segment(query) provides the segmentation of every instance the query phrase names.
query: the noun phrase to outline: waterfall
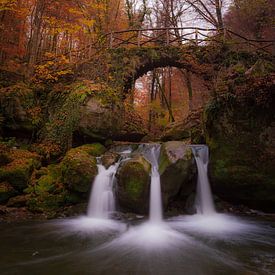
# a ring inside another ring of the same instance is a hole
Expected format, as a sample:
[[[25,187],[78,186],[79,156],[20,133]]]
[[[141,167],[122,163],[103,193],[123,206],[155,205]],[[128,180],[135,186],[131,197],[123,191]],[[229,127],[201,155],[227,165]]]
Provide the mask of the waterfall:
[[[98,170],[98,174],[94,180],[89,202],[88,209],[87,213],[88,217],[94,218],[98,218],[107,219],[111,213],[115,211],[115,202],[113,188],[114,183],[115,179],[115,175],[121,161],[119,161],[107,169],[101,164],[97,164]]]
[[[148,144],[143,146],[143,155],[151,164],[151,175],[150,196],[150,207],[149,218],[150,222],[154,223],[158,223],[162,221],[162,205],[161,190],[160,177],[158,169],[159,167],[158,163],[160,152],[160,145],[155,145],[157,144],[152,145]]]
[[[196,209],[198,214],[209,215],[215,214],[216,213],[215,209],[211,190],[210,186],[207,172],[208,168],[209,156],[209,151],[207,146],[203,145],[192,145],[192,149],[196,162],[198,171],[197,188],[196,205]]]

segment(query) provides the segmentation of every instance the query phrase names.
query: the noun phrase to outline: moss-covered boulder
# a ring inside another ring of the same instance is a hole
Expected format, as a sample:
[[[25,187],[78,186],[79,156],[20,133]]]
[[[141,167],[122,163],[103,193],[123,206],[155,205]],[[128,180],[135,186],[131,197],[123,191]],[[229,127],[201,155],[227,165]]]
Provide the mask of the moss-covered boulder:
[[[62,161],[61,164],[62,181],[68,189],[74,191],[82,193],[87,193],[90,189],[92,183],[97,173],[97,165],[95,156],[99,156],[100,153],[104,152],[103,148],[97,144],[95,145],[86,145],[69,150]]]
[[[143,125],[142,121],[139,115],[132,111],[130,116],[119,92],[112,87],[104,84],[99,85],[87,80],[73,82],[69,85],[56,84],[51,92],[47,95],[47,107],[45,111],[49,114],[48,119],[41,131],[40,137],[44,144],[51,144],[58,145],[63,153],[73,146],[94,142],[104,142],[108,140],[131,140],[129,139],[140,140],[146,134]]]
[[[4,165],[0,166],[0,181],[5,181],[9,183],[13,188],[20,192],[22,192],[27,186],[30,180],[31,175],[34,169],[40,167],[41,163],[40,162],[40,156],[35,153],[30,152],[26,150],[19,149],[13,148],[6,148],[6,158],[4,162]],[[2,156],[3,154],[3,145],[2,148]]]
[[[205,112],[205,125],[207,137],[207,143],[210,148],[210,163],[209,170],[214,193],[223,199],[238,204],[243,204],[256,209],[273,212],[275,211],[275,118],[274,108],[275,106],[274,81],[271,77],[244,79],[242,85],[237,86],[232,93],[221,95],[209,104]]]
[[[17,194],[16,190],[7,182],[0,182],[0,204],[7,202],[9,199],[11,197]]]
[[[183,142],[179,141],[170,141],[162,144],[159,165],[159,171],[160,175],[163,200],[164,207],[166,207],[174,200],[179,199],[183,200],[183,208],[187,198],[195,188],[196,176],[196,165],[193,156],[191,148]]]
[[[132,159],[124,162],[123,162],[117,173],[117,196],[119,204],[123,209],[134,212],[134,213],[147,214],[148,212],[149,200],[150,178],[151,165],[141,156],[137,156]]]
[[[106,152],[106,149],[102,144],[98,143],[95,143],[91,144],[87,144],[77,147],[76,149],[87,153],[91,156],[98,157],[102,155]]]
[[[33,212],[43,213],[49,216],[54,216],[57,211],[68,203],[67,198],[69,193],[66,189],[64,185],[61,181],[61,169],[59,164],[53,164],[34,171],[32,175],[31,180],[28,186],[24,191],[27,195],[26,196],[26,205],[29,210]],[[8,204],[15,204],[20,203],[21,199],[23,201],[24,198],[19,197],[17,201],[17,197],[13,200],[9,200]]]

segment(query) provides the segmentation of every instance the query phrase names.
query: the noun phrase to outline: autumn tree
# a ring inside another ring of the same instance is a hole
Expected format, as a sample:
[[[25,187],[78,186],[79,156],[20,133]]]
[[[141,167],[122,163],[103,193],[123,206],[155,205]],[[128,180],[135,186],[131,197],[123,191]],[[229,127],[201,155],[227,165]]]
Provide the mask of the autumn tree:
[[[249,38],[256,39],[275,39],[274,27],[275,7],[275,2],[272,0],[234,0],[226,16],[225,21],[226,26],[236,32]]]

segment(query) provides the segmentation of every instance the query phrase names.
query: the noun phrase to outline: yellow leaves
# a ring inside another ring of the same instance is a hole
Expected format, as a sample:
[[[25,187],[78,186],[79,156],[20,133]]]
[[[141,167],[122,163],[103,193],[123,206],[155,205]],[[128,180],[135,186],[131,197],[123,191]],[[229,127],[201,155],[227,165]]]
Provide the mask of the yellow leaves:
[[[54,82],[58,81],[61,77],[72,73],[71,69],[65,67],[68,63],[69,65],[69,60],[64,56],[62,55],[58,57],[53,57],[55,56],[51,53],[47,53],[44,55],[48,58],[53,58],[55,59],[51,60],[48,61],[43,64],[35,66],[35,70],[34,79],[33,79],[36,83],[47,82]]]
[[[72,14],[81,16],[82,14],[83,16],[83,12],[75,8],[69,8],[69,10],[68,11]]]
[[[89,28],[93,26],[95,24],[95,20],[91,19],[89,20],[84,18],[80,18],[82,19],[79,19],[79,22],[84,25],[89,27]]]
[[[14,10],[15,6],[16,8],[17,2],[16,0],[15,0],[0,0],[0,11],[9,10]]]

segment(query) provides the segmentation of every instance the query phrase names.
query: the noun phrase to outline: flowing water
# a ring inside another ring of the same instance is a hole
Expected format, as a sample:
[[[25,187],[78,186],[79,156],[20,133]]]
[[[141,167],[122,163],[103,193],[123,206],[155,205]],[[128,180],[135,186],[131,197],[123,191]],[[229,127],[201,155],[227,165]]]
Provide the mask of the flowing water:
[[[113,189],[114,189],[115,174],[118,168],[120,162],[115,163],[117,164],[112,165],[107,169],[101,164],[97,164],[98,170],[98,174],[94,180],[88,207],[87,216],[93,218],[98,218],[105,219],[109,218],[111,213],[115,211],[115,201]]]
[[[193,145],[192,148],[193,154],[195,158],[198,172],[197,187],[196,209],[198,214],[207,215],[212,215],[216,213],[210,186],[207,173],[208,169],[209,155],[209,151],[207,146],[203,145]]]
[[[28,274],[50,275],[59,274],[79,274],[126,275],[130,274],[155,275],[179,275],[184,274],[193,275],[274,274],[275,266],[275,222],[240,218],[216,212],[207,175],[208,155],[208,148],[204,146],[192,146],[198,169],[198,181],[196,207],[198,214],[190,216],[179,216],[165,221],[162,216],[162,209],[160,176],[158,171],[159,145],[143,145],[138,149],[151,164],[151,180],[149,220],[139,224],[125,220],[120,222],[111,219],[110,216],[115,209],[114,187],[115,179],[115,174],[119,166],[119,162],[107,169],[98,163],[98,175],[93,184],[87,215],[80,218],[40,222],[0,224],[0,237],[1,255],[0,259],[1,275]],[[132,153],[127,151],[127,157]]]
[[[159,161],[160,149],[160,145],[158,144],[145,144],[139,148],[145,158],[150,162],[151,166],[151,175],[150,194],[149,221],[152,223],[160,223],[162,220],[162,207],[161,188],[159,171],[158,170],[159,166],[158,161]]]

